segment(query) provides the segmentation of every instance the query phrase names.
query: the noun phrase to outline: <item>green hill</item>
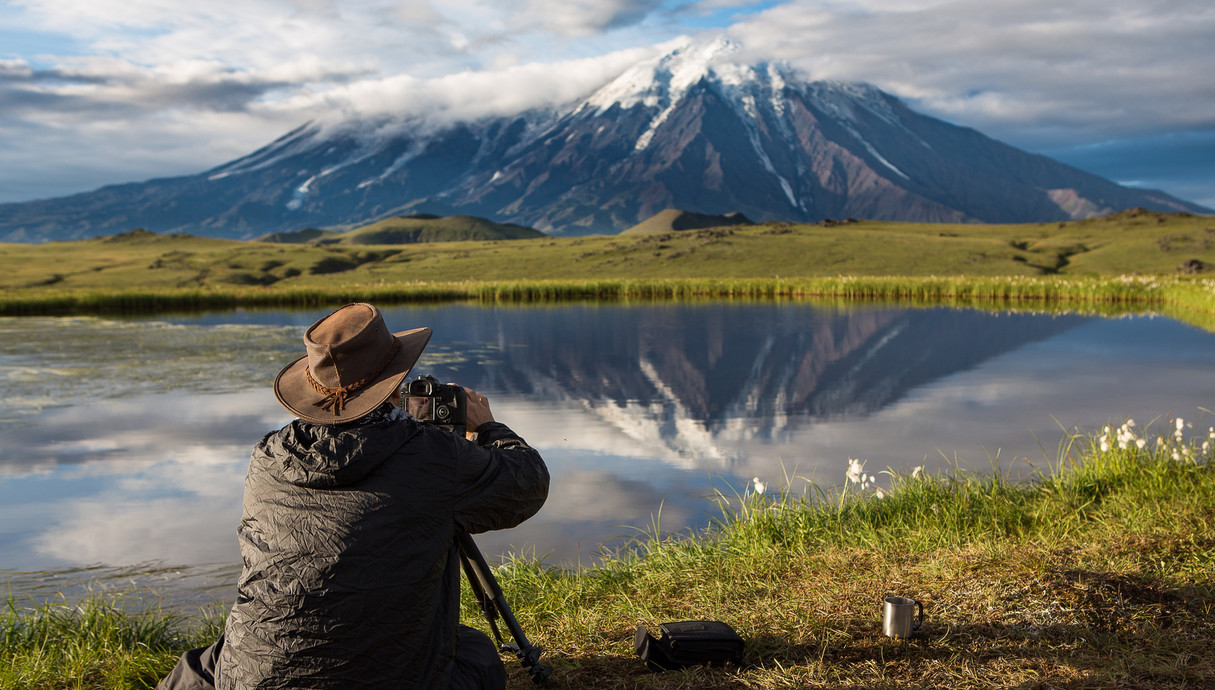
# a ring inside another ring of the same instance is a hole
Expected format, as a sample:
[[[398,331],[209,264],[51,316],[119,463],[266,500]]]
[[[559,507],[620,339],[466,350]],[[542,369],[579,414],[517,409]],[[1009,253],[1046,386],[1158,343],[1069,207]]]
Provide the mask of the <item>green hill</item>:
[[[257,241],[286,244],[305,244],[330,236],[340,234],[333,231],[329,231],[313,228],[309,228],[291,232],[280,232],[270,234],[257,238]]]
[[[732,213],[724,215],[712,215],[674,209],[667,209],[620,233],[624,235],[649,235],[710,228],[754,224],[741,213]]]
[[[325,245],[342,244],[365,245],[392,245],[434,242],[512,240],[542,238],[544,234],[534,229],[512,224],[501,224],[480,217],[466,216],[442,217],[423,215],[393,217],[345,231],[306,229],[289,233],[276,233],[259,238],[260,241],[275,243]]]

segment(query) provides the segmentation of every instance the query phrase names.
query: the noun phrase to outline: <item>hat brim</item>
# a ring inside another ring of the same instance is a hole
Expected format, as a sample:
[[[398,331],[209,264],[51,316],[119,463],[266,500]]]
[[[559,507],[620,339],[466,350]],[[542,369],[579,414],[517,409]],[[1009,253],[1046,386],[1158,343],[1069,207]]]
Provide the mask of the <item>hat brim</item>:
[[[352,421],[369,414],[392,396],[417,361],[431,337],[432,328],[422,327],[392,334],[401,343],[396,355],[373,382],[349,393],[340,414],[334,414],[332,409],[323,408],[316,404],[322,397],[307,380],[307,356],[299,358],[282,369],[277,376],[273,385],[276,398],[286,409],[296,416],[307,421],[324,424],[335,424]]]

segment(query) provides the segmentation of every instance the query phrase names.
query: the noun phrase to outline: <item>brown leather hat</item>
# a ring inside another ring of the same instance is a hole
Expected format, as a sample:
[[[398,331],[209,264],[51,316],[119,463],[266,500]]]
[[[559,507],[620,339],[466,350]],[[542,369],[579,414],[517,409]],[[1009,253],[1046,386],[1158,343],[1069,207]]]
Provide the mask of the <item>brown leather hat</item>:
[[[301,419],[324,424],[333,424],[355,420],[375,410],[397,390],[424,349],[433,330],[425,327],[390,334],[379,310],[371,304],[356,303],[344,306],[313,324],[303,335],[307,354],[281,370],[274,383],[275,396],[283,406]]]

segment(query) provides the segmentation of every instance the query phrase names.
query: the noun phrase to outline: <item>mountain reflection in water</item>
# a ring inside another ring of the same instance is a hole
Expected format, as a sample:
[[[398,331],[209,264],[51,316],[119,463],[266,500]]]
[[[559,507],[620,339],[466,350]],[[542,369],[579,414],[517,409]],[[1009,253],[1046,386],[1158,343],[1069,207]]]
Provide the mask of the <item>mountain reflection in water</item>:
[[[1017,472],[1046,464],[1065,428],[1171,415],[1198,418],[1215,383],[1215,337],[1165,318],[1107,319],[941,309],[829,308],[798,303],[670,304],[640,306],[568,305],[532,307],[431,306],[384,309],[393,330],[429,324],[436,333],[415,369],[489,394],[495,414],[543,452],[553,474],[551,499],[537,516],[518,528],[477,537],[483,552],[534,554],[564,565],[590,564],[603,546],[619,546],[641,529],[672,531],[703,525],[716,510],[707,496],[742,492],[756,475],[774,489],[789,475],[800,492],[808,479],[825,486],[842,482],[849,457],[866,459],[868,469],[960,466],[986,471],[994,461]],[[269,391],[277,369],[302,353],[301,332],[325,311],[242,311],[185,317],[122,320],[80,318],[0,318],[0,566],[19,592],[36,592],[83,566],[105,566],[109,577],[136,579],[130,566],[154,563],[143,578],[172,590],[174,577],[223,600],[238,557],[235,537],[248,450],[258,438],[290,420]]]

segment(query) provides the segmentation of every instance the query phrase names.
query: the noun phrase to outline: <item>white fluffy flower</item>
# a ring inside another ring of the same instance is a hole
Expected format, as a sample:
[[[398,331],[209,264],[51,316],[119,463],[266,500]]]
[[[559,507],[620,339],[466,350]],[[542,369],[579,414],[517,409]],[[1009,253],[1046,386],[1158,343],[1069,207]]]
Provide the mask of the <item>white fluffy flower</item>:
[[[766,488],[766,484],[760,480],[758,476],[755,476],[752,481],[753,485],[753,489],[756,494],[761,494],[765,493]]]
[[[864,463],[857,459],[849,458],[849,466],[847,472],[847,476],[848,480],[855,484],[859,484],[863,482],[863,473]]]

